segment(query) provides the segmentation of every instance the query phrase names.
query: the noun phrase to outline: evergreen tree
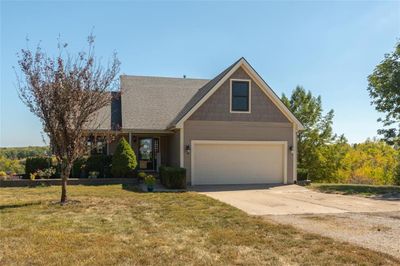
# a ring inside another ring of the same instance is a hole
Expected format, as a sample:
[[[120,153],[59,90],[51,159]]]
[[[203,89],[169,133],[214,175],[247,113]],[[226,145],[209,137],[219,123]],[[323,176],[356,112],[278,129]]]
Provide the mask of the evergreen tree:
[[[114,177],[127,177],[129,173],[131,173],[136,167],[137,166],[137,162],[135,154],[133,150],[129,144],[125,139],[126,138],[121,138],[119,142],[115,152],[113,156],[112,163],[112,167],[111,171]]]

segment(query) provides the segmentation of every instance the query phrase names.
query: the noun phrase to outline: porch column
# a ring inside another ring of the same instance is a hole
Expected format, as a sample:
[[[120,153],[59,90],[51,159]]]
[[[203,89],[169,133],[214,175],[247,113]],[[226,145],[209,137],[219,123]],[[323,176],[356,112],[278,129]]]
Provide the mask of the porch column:
[[[129,144],[132,148],[132,135],[130,131],[129,134]]]

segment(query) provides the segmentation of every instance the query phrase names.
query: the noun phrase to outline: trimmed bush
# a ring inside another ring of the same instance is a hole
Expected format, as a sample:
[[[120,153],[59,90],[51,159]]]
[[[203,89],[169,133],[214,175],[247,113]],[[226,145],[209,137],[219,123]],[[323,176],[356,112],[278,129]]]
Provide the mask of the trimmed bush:
[[[39,170],[43,170],[51,167],[52,165],[52,159],[49,157],[30,157],[26,159],[25,166],[25,173],[28,177],[31,173],[37,172]]]
[[[74,178],[80,178],[86,175],[85,170],[87,159],[88,158],[83,157],[74,161],[71,173],[71,177]]]
[[[112,160],[112,166],[111,171],[113,176],[116,177],[127,177],[132,174],[137,165],[137,162],[135,154],[133,150],[129,144],[125,139],[126,138],[121,138],[118,144]]]
[[[303,168],[298,168],[297,171],[297,180],[300,181],[308,180],[308,177],[309,173],[307,169]]]
[[[185,168],[175,167],[170,167],[162,166],[159,168],[160,172],[160,180],[163,185],[168,188],[175,189],[182,189],[186,188],[186,170]]]
[[[99,172],[98,178],[104,178],[111,177],[110,171],[111,167],[112,160],[112,156],[108,155],[93,155],[89,157],[86,159],[85,174],[87,177],[89,172]]]

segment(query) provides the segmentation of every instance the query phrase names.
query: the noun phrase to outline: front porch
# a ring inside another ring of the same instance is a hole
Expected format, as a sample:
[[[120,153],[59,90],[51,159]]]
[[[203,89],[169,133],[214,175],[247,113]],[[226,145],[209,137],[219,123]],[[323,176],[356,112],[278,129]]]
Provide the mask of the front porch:
[[[158,173],[160,165],[179,166],[180,158],[180,153],[179,132],[169,131],[164,131],[162,132],[145,132],[141,133],[135,132],[113,132],[112,138],[109,137],[110,132],[97,132],[96,134],[92,134],[88,143],[91,147],[90,149],[92,154],[100,154],[113,155],[116,149],[118,143],[121,138],[125,138],[132,148],[135,153],[138,162],[137,169],[139,171],[151,172]]]

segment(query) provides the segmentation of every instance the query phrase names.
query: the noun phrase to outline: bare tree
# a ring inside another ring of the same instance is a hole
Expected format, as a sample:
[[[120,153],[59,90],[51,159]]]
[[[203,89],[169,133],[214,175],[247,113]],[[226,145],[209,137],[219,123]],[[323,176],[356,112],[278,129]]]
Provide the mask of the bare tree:
[[[61,167],[62,190],[61,195],[61,204],[67,203],[67,182],[74,161],[86,153],[87,135],[87,130],[94,127],[89,123],[95,119],[97,112],[111,104],[112,96],[111,91],[118,87],[116,78],[119,71],[120,62],[114,53],[107,67],[103,67],[96,58],[94,54],[94,37],[91,33],[88,38],[88,51],[79,53],[73,57],[66,49],[67,44],[58,43],[58,57],[52,58],[42,51],[39,44],[35,50],[28,48],[22,49],[18,57],[18,64],[22,73],[17,76],[17,88],[21,99],[34,114],[39,117],[43,127],[43,131],[48,135],[54,154]]]

